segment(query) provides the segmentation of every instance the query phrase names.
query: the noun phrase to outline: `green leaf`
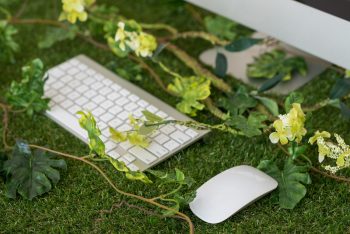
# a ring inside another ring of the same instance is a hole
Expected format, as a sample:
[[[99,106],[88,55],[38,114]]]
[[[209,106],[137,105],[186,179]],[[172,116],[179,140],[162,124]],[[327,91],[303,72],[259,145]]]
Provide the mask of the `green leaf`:
[[[118,131],[111,127],[109,127],[109,131],[111,135],[111,137],[114,141],[119,142],[123,142],[127,140],[127,135],[123,133]]]
[[[44,49],[52,47],[55,44],[62,41],[67,40],[73,40],[76,36],[76,35],[79,30],[77,26],[75,25],[70,25],[65,28],[49,28],[44,37],[38,44],[38,46],[40,49]]]
[[[256,112],[252,112],[249,116],[248,119],[243,116],[240,115],[231,117],[231,118],[226,121],[229,126],[232,126],[240,130],[245,136],[250,137],[261,135],[262,133],[261,129],[265,128],[266,126],[263,122],[267,120],[266,116],[260,113]]]
[[[303,95],[301,93],[295,92],[293,92],[289,94],[284,103],[285,111],[288,113],[292,107],[292,104],[295,103],[299,103],[299,104],[303,103],[304,99]]]
[[[5,152],[0,152],[0,180],[2,177],[5,182],[5,175],[3,165],[4,167],[4,163],[8,158],[7,154],[3,153]]]
[[[345,78],[350,78],[350,70],[346,70],[345,73]]]
[[[25,109],[30,117],[34,113],[39,113],[44,111],[49,108],[48,104],[50,99],[46,98],[43,98],[44,92],[44,85],[47,79],[44,76],[44,65],[40,59],[35,59],[28,64],[22,68],[22,79],[20,82],[12,81],[10,88],[6,94],[6,99],[9,104],[17,109]]]
[[[232,40],[236,37],[236,33],[234,31],[238,24],[226,18],[219,16],[206,16],[204,20],[204,24],[208,32],[218,37],[223,39]]]
[[[226,74],[228,66],[227,61],[227,59],[225,55],[221,53],[217,53],[216,59],[215,74],[220,77],[224,77]]]
[[[7,195],[10,198],[16,198],[16,194],[17,192],[26,199],[30,200],[51,190],[53,184],[55,185],[60,179],[60,175],[59,171],[53,168],[57,168],[66,170],[66,164],[64,160],[55,160],[52,156],[41,150],[31,151],[27,143],[22,141],[17,141],[16,145],[11,158],[4,163],[4,169],[9,179],[6,181]]]
[[[279,111],[278,104],[274,100],[264,97],[258,96],[254,96],[255,98],[261,102],[261,104],[263,104],[274,116],[278,116],[279,115]]]
[[[254,63],[248,65],[247,72],[247,76],[253,78],[264,78],[271,79],[277,76],[277,74],[284,74],[283,80],[290,80],[294,72],[297,72],[303,76],[307,75],[307,64],[302,57],[289,57],[288,59],[286,52],[281,50],[277,49],[270,52],[265,53],[254,59]]]
[[[0,61],[3,62],[9,62],[14,63],[15,61],[14,54],[19,51],[19,45],[15,42],[13,37],[18,31],[14,26],[8,25],[6,21],[0,21]]]
[[[293,160],[290,156],[289,158],[285,160],[283,169],[279,169],[275,162],[268,160],[261,161],[258,168],[277,180],[278,184],[279,196],[279,203],[282,208],[289,209],[293,209],[300,201],[306,194],[307,191],[305,185],[311,184],[311,179],[308,173],[310,167],[306,166],[298,166],[294,164]]]
[[[263,85],[259,88],[258,92],[261,93],[262,93],[271,89],[274,87],[283,80],[284,76],[284,74],[279,74],[277,75],[273,78],[269,80],[268,80],[262,84]]]
[[[163,121],[163,118],[162,118],[157,115],[150,112],[146,110],[145,110],[143,111],[142,112],[142,113],[147,120],[147,121],[152,122],[159,122]]]
[[[257,101],[249,94],[244,86],[240,86],[238,90],[233,95],[228,93],[227,98],[220,98],[219,101],[219,106],[224,108],[229,111],[232,115],[236,115],[243,114],[246,110],[250,108],[254,108],[257,104]]]
[[[174,83],[168,85],[168,90],[181,97],[182,101],[177,104],[177,109],[186,114],[193,116],[195,116],[197,110],[202,110],[204,107],[204,105],[198,101],[204,100],[210,96],[210,80],[204,77],[190,76],[192,77],[174,77]]]
[[[175,167],[176,176],[176,180],[181,183],[185,180],[185,176],[184,173],[180,170],[176,168]]]
[[[227,51],[234,52],[240,52],[250,48],[251,47],[263,41],[262,39],[257,39],[246,37],[242,37],[236,40],[235,40],[228,45],[225,46],[225,48]]]
[[[350,118],[350,109],[345,103],[341,102],[340,103],[340,107],[342,116],[346,119],[349,120]]]
[[[343,97],[349,94],[350,92],[350,79],[338,79],[336,83],[332,88],[329,97],[330,95],[330,99],[338,99]]]
[[[89,143],[88,143],[91,153],[94,152],[98,155],[102,157],[103,156],[105,156],[105,145],[101,139],[100,138],[101,132],[96,123],[96,121],[93,115],[89,112],[86,112],[80,111],[76,113],[81,116],[79,119],[79,123],[81,127],[87,131],[89,140]]]

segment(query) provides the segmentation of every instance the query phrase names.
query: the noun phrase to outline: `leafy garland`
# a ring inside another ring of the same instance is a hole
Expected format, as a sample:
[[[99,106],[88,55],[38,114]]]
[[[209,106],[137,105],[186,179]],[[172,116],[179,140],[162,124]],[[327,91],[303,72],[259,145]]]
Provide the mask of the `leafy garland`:
[[[258,167],[279,181],[279,203],[282,208],[293,209],[306,194],[306,186],[311,183],[309,170],[337,180],[349,182],[349,179],[333,175],[338,171],[350,167],[350,148],[339,135],[335,134],[336,142],[330,140],[331,134],[324,131],[317,131],[311,136],[304,126],[308,116],[303,111],[311,112],[326,106],[332,106],[340,109],[345,118],[350,118],[350,111],[344,101],[350,97],[349,71],[339,71],[344,76],[338,79],[328,98],[311,107],[301,108],[303,97],[297,93],[291,93],[282,105],[264,93],[284,79],[290,79],[291,72],[297,70],[304,75],[306,68],[299,58],[285,59],[283,52],[277,51],[263,55],[249,68],[248,73],[260,77],[270,78],[260,89],[251,91],[240,85],[234,89],[219,77],[225,76],[227,67],[226,60],[223,54],[218,53],[215,74],[203,67],[192,57],[170,42],[179,38],[201,38],[232,52],[242,51],[264,41],[250,37],[247,29],[240,34],[235,33],[238,26],[222,17],[209,17],[204,21],[208,32],[179,32],[171,26],[162,24],[142,24],[121,16],[116,8],[97,5],[93,0],[62,0],[62,13],[58,20],[70,22],[64,23],[55,20],[33,19],[20,19],[18,13],[14,18],[6,8],[0,8],[7,19],[0,21],[0,37],[1,61],[14,62],[15,54],[19,48],[13,37],[17,31],[14,24],[40,24],[54,27],[39,44],[39,48],[47,48],[59,41],[80,37],[100,49],[112,52],[119,57],[126,57],[136,62],[151,75],[164,91],[182,100],[176,105],[180,111],[193,116],[206,107],[213,114],[224,122],[215,126],[194,121],[165,120],[144,110],[144,119],[138,119],[130,116],[130,122],[134,129],[132,133],[119,132],[111,127],[110,131],[113,139],[118,142],[126,141],[144,147],[148,144],[148,135],[164,124],[176,124],[198,129],[210,129],[248,137],[268,134],[271,141],[288,155],[281,168],[279,161],[263,160]],[[80,111],[80,126],[88,132],[90,153],[86,156],[75,156],[28,143],[22,140],[16,142],[16,146],[8,146],[7,139],[9,113],[26,113],[30,115],[39,114],[48,109],[49,100],[43,97],[46,78],[42,61],[38,58],[22,68],[22,80],[18,82],[13,81],[6,95],[6,103],[0,103],[3,114],[2,138],[5,149],[0,158],[0,171],[5,173],[5,180],[8,197],[15,198],[17,193],[30,200],[49,191],[60,179],[59,169],[66,169],[66,161],[54,159],[54,155],[83,162],[96,169],[116,192],[151,204],[162,209],[167,216],[179,216],[188,222],[191,234],[195,230],[189,217],[178,211],[195,197],[193,192],[185,192],[193,186],[193,180],[178,169],[172,172],[149,171],[145,173],[131,171],[125,164],[106,155],[104,144],[99,137],[101,133],[92,114],[88,112]],[[127,179],[139,181],[158,188],[165,184],[174,184],[173,189],[153,198],[146,198],[119,190],[97,164],[100,161],[108,161],[118,171],[124,174]],[[172,53],[194,71],[194,75],[186,77],[174,72],[160,61],[159,54],[165,49]],[[316,143],[319,151],[319,161],[329,174],[312,166],[310,158],[305,155],[306,150]],[[167,87],[158,75],[143,58],[149,58],[174,79]],[[166,30],[171,36],[158,38],[143,30]],[[223,92],[222,96],[214,102],[210,97],[213,88]],[[275,64],[274,69],[266,70],[264,65]],[[280,108],[284,108],[286,114],[281,115]],[[105,42],[98,40],[93,38],[105,38]],[[78,25],[78,21],[87,23]]]

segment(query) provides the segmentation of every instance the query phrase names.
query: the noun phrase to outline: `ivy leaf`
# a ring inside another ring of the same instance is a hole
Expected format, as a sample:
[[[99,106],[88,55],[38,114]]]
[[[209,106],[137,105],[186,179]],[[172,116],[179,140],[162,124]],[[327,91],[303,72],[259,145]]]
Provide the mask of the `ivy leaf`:
[[[206,99],[210,94],[210,81],[204,77],[191,76],[191,77],[174,77],[174,83],[168,85],[168,90],[181,97],[182,101],[177,104],[177,109],[184,113],[192,116],[196,116],[196,111],[204,109],[204,105],[198,101]]]
[[[338,99],[343,97],[349,94],[350,92],[350,79],[338,79],[336,83],[332,88],[329,97],[330,95],[330,99]]]
[[[52,47],[55,44],[62,41],[67,40],[72,40],[75,38],[78,31],[79,30],[77,26],[75,25],[70,25],[66,27],[68,28],[63,29],[61,28],[49,28],[46,34],[42,40],[38,43],[38,47],[41,49],[44,49]]]
[[[111,137],[114,141],[119,142],[123,142],[127,140],[127,138],[126,134],[123,133],[118,131],[111,127],[109,127],[109,131],[111,135]]]
[[[208,32],[218,37],[223,39],[232,40],[236,37],[236,33],[234,31],[238,24],[226,18],[219,16],[206,16],[204,20],[204,24]]]
[[[262,114],[257,112],[254,112],[250,114],[248,118],[243,117],[245,116],[240,115],[231,117],[228,121],[227,119],[227,124],[236,128],[240,130],[245,136],[250,137],[261,135],[262,133],[261,129],[265,128],[267,126],[262,122],[266,121],[267,117],[266,116]]]
[[[265,78],[270,79],[274,78],[278,74],[284,74],[283,80],[290,80],[294,72],[297,72],[304,77],[307,73],[308,68],[304,58],[300,57],[293,57],[287,58],[286,52],[277,49],[270,52],[266,52],[255,59],[254,63],[248,65],[247,72],[247,76],[253,78]]]
[[[250,108],[254,108],[257,104],[257,101],[252,97],[249,94],[244,86],[240,86],[238,90],[236,91],[234,95],[230,94],[229,93],[228,98],[220,98],[219,101],[219,105],[227,110],[232,114],[230,115],[238,115],[243,114],[246,110]]]
[[[96,123],[96,121],[91,112],[86,112],[80,111],[76,113],[81,116],[79,119],[79,123],[82,128],[87,131],[89,140],[88,144],[90,149],[90,153],[94,152],[98,155],[101,156],[105,156],[105,145],[101,139],[100,138],[101,132]]]
[[[258,92],[261,93],[262,93],[271,89],[274,87],[283,80],[284,76],[285,75],[281,73],[281,74],[276,75],[275,77],[263,83],[261,87],[259,88]]]
[[[0,21],[0,61],[3,62],[9,62],[14,63],[15,61],[14,54],[19,51],[19,45],[15,42],[13,37],[18,31],[14,26],[8,25],[6,21]]]
[[[60,172],[54,168],[66,170],[66,164],[64,160],[55,160],[52,156],[41,150],[31,151],[27,143],[23,141],[17,141],[16,145],[11,158],[4,163],[4,169],[8,177],[6,184],[7,192],[6,196],[10,198],[16,198],[16,194],[17,192],[26,199],[30,200],[51,190],[53,184],[55,185],[60,179]]]
[[[254,98],[255,98],[261,102],[261,104],[263,104],[274,116],[278,116],[279,115],[279,111],[278,104],[273,100],[269,98],[265,97],[258,96],[254,96]]]
[[[147,120],[147,121],[152,122],[157,122],[155,123],[163,121],[163,118],[162,118],[157,115],[150,112],[146,110],[145,110],[143,111],[142,112],[142,113]]]
[[[307,191],[305,185],[311,184],[311,179],[308,173],[309,167],[307,166],[298,166],[294,164],[293,160],[290,156],[289,158],[285,160],[283,169],[281,169],[277,166],[275,162],[268,160],[261,161],[258,168],[266,173],[278,181],[279,199],[279,203],[282,208],[289,209],[293,209],[300,201],[306,194]]]
[[[262,39],[256,39],[248,37],[242,37],[238,39],[225,46],[225,48],[227,51],[234,52],[240,52],[250,48],[251,47],[263,41]]]
[[[176,168],[175,167],[175,171],[169,172],[165,172],[154,170],[147,170],[147,172],[151,174],[160,180],[160,185],[169,184],[180,184],[185,185],[189,188],[192,187],[192,186],[195,182],[191,177],[185,176],[183,172],[180,170]]]
[[[285,111],[288,113],[292,107],[292,104],[295,103],[299,103],[299,104],[303,103],[304,99],[303,95],[301,93],[295,92],[293,92],[289,94],[284,103]]]
[[[22,68],[22,79],[20,82],[12,81],[10,88],[6,94],[7,102],[12,106],[19,109],[25,109],[28,115],[32,116],[35,113],[39,113],[44,111],[49,108],[48,104],[50,99],[46,98],[43,98],[44,92],[44,85],[47,79],[44,76],[44,65],[40,59],[35,59],[28,64]]]
[[[142,135],[137,132],[134,132],[127,134],[127,138],[129,142],[133,145],[143,147],[145,148],[149,146],[149,142],[146,136]]]
[[[345,73],[345,78],[350,78],[350,70],[346,70]]]
[[[225,55],[221,53],[217,53],[216,58],[215,74],[220,77],[224,77],[226,75],[228,66],[227,61],[227,59]]]

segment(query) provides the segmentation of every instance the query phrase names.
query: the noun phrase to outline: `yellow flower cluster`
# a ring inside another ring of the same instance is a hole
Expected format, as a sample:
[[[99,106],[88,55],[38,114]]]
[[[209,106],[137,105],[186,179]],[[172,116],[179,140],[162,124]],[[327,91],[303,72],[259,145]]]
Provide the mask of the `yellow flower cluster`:
[[[152,56],[153,55],[153,51],[157,49],[157,43],[155,37],[149,34],[145,33],[141,31],[140,32],[134,31],[127,31],[125,28],[125,23],[123,22],[119,22],[118,25],[118,29],[115,36],[115,41],[120,44],[119,45],[120,50],[125,51],[129,48],[132,52],[133,50],[137,56],[148,57]]]
[[[88,7],[92,5],[95,1],[96,0],[62,0],[63,7],[63,11],[60,16],[58,20],[67,20],[71,23],[75,24],[78,19],[83,22],[87,20],[88,16],[87,12],[86,11],[86,7]]]
[[[332,173],[336,173],[339,170],[345,168],[350,167],[350,146],[346,144],[342,138],[337,134],[334,134],[335,138],[336,138],[337,144],[334,143],[329,141],[325,141],[325,138],[330,138],[331,134],[325,131],[321,132],[317,131],[314,136],[309,139],[309,143],[313,145],[316,141],[317,142],[319,154],[319,162],[321,163],[324,161],[325,157],[328,157],[336,160],[336,166],[327,165],[323,167]]]
[[[289,113],[284,115],[280,115],[278,120],[275,121],[273,125],[276,131],[271,133],[269,137],[271,142],[275,144],[279,142],[283,145],[287,144],[290,141],[295,141],[299,143],[305,135],[307,131],[304,127],[305,119],[305,115],[299,103],[293,103],[292,108]]]

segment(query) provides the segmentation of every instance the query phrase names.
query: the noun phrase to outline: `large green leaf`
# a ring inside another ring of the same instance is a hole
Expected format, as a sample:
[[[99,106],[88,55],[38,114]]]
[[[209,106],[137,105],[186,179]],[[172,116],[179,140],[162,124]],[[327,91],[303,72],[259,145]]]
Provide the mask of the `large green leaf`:
[[[331,92],[330,93],[330,98],[332,99],[336,99],[341,98],[345,96],[350,93],[350,79],[338,79],[336,83],[332,88]]]
[[[255,98],[261,102],[261,104],[265,106],[274,116],[278,116],[279,115],[279,111],[278,104],[273,100],[269,98],[265,97],[258,96],[254,96]]]
[[[237,26],[238,25],[234,22],[226,18],[219,16],[209,16],[205,17],[204,22],[206,28],[208,32],[223,39],[232,40],[236,37],[236,32],[235,34],[234,30]]]
[[[22,68],[22,79],[20,82],[12,81],[10,88],[6,94],[7,102],[12,106],[19,109],[25,109],[30,117],[34,113],[38,113],[47,110],[48,108],[49,99],[43,97],[44,93],[44,86],[46,79],[44,76],[44,65],[40,59],[35,59],[27,65]]]
[[[62,41],[67,40],[72,40],[75,38],[78,31],[79,30],[77,26],[75,25],[70,25],[66,27],[68,28],[62,29],[64,28],[49,28],[42,40],[38,43],[38,47],[42,49],[51,47],[55,44]]]
[[[285,111],[288,113],[292,107],[292,104],[295,103],[301,103],[299,104],[303,103],[304,99],[304,98],[302,94],[297,92],[293,92],[289,94],[284,103]]]
[[[307,75],[307,65],[305,61],[302,57],[287,57],[287,55],[284,51],[276,49],[270,52],[266,52],[255,59],[254,63],[248,65],[247,72],[247,76],[253,78],[265,78],[270,79],[274,78],[278,74],[284,74],[283,80],[290,80],[294,72],[297,72],[303,76]]]
[[[262,84],[258,91],[260,93],[262,93],[271,89],[281,82],[283,80],[284,74],[278,74],[273,78],[268,80]]]
[[[5,194],[10,198],[16,198],[16,194],[17,192],[23,197],[30,200],[51,190],[53,184],[55,185],[60,179],[60,172],[54,168],[66,169],[66,162],[62,159],[58,160],[54,159],[52,155],[50,155],[43,151],[39,150],[31,151],[27,143],[23,141],[17,141],[16,145],[11,158],[4,163],[4,171],[6,172],[8,179],[6,182],[7,193]]]
[[[225,48],[227,51],[234,52],[240,52],[250,48],[251,47],[263,41],[261,40],[263,39],[256,39],[248,37],[242,37],[238,39],[225,46]]]
[[[252,112],[246,119],[245,117],[241,115],[233,116],[229,119],[228,119],[226,123],[230,126],[232,126],[240,130],[245,136],[250,137],[261,135],[262,133],[261,129],[264,129],[266,126],[263,122],[268,118],[264,115],[257,112]]]
[[[191,76],[191,77],[174,77],[174,83],[168,85],[168,90],[181,97],[182,97],[182,101],[177,104],[177,109],[186,114],[193,116],[195,116],[197,110],[202,110],[204,107],[204,105],[198,101],[205,100],[210,94],[210,80],[204,77]]]
[[[290,157],[285,161],[283,169],[279,168],[274,161],[268,160],[261,161],[258,168],[277,180],[278,184],[279,196],[279,203],[282,208],[289,209],[293,209],[300,201],[306,194],[307,190],[304,185],[311,184],[311,179],[308,173],[310,167],[306,166],[298,166],[294,163],[292,158]]]

